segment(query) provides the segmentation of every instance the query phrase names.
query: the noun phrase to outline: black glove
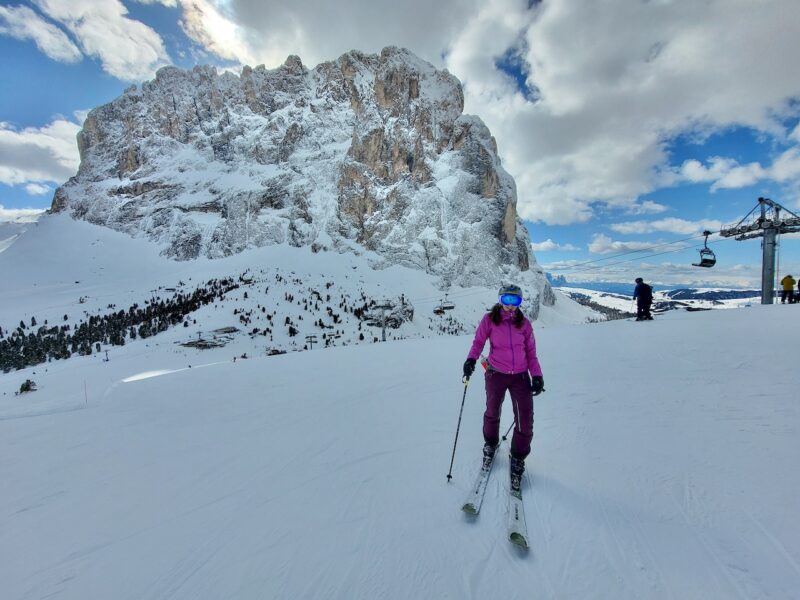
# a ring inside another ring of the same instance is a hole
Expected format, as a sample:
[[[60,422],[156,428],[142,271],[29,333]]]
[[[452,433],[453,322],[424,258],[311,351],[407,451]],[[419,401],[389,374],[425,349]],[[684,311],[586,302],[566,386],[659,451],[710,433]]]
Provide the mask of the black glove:
[[[469,379],[473,373],[475,369],[476,363],[475,359],[468,358],[465,362],[463,366],[463,372],[465,379]]]
[[[535,397],[545,391],[544,387],[543,376],[533,376],[531,386],[532,393]]]

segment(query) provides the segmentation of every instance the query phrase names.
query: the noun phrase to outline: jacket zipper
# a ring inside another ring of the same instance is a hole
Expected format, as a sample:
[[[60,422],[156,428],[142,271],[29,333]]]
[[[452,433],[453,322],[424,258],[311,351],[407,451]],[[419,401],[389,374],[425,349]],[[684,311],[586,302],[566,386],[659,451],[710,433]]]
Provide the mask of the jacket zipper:
[[[511,373],[513,373],[515,369],[515,356],[513,347],[513,343],[512,330],[510,321],[507,321],[507,322],[509,329],[509,339],[512,358],[512,366]]]

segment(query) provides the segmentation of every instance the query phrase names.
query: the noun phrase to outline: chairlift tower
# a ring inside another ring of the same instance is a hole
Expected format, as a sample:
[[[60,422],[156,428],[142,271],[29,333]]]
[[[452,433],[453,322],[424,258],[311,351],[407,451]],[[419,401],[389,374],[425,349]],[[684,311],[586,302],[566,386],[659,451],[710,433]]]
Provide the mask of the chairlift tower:
[[[770,199],[759,197],[757,205],[740,222],[733,226],[721,229],[719,233],[721,237],[734,237],[738,241],[762,237],[762,287],[761,304],[772,304],[774,300],[775,274],[775,257],[776,239],[778,234],[800,232],[800,217],[796,214]],[[781,217],[781,211],[788,213],[790,217]],[[754,214],[760,208],[760,215],[755,218]],[[754,219],[749,220],[752,215]]]
[[[375,308],[381,311],[382,342],[386,342],[386,333],[387,311],[393,309],[394,307],[391,303],[384,301],[383,303],[375,306]]]

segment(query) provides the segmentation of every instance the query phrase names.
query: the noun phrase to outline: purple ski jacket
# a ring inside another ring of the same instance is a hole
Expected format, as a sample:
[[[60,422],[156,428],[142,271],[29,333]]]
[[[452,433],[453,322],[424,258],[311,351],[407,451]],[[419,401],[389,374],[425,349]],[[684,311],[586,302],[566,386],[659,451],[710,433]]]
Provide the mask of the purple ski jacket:
[[[496,325],[491,321],[490,312],[485,315],[478,326],[468,358],[478,360],[488,337],[490,344],[490,350],[488,360],[493,369],[508,374],[514,374],[529,371],[532,376],[542,376],[542,371],[537,357],[535,340],[531,323],[526,317],[521,327],[517,328],[512,322],[514,313],[502,311],[500,324]]]

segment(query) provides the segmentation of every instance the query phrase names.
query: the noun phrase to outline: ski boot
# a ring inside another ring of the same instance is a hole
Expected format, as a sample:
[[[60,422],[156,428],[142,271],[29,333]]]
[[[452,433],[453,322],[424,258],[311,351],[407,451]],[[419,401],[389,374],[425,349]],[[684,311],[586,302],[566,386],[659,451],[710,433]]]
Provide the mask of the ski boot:
[[[515,456],[510,456],[510,471],[511,491],[520,492],[521,482],[525,467],[524,460],[513,457]]]
[[[493,445],[486,442],[483,449],[483,468],[488,469],[492,462],[497,448],[497,444]]]

